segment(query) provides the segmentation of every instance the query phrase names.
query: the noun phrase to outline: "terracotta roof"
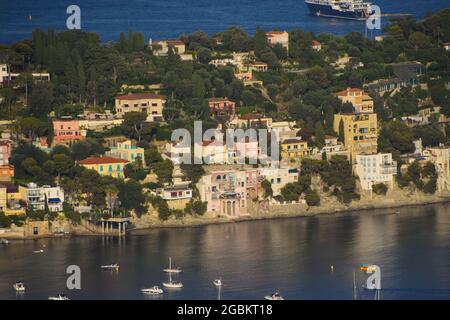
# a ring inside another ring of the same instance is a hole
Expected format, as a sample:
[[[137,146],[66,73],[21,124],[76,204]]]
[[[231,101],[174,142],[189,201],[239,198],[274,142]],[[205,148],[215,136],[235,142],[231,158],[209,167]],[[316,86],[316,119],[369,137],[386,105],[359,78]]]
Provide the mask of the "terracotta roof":
[[[289,138],[284,140],[283,139],[282,144],[301,143],[306,143],[306,141],[301,139],[302,138]]]
[[[219,102],[224,101],[231,102],[233,101],[231,101],[226,97],[215,97],[211,98],[207,101],[212,102]]]
[[[78,163],[83,165],[84,164],[88,165],[91,164],[101,164],[120,163],[128,163],[129,161],[122,159],[115,158],[111,157],[89,157],[85,159],[78,162]]]
[[[286,31],[270,31],[266,32],[266,35],[270,37],[270,36],[279,35],[287,33]]]
[[[346,88],[348,89],[335,93],[336,96],[346,96],[351,92],[362,92],[364,95],[365,93],[362,89],[356,88]]]
[[[322,45],[320,44],[322,43],[316,40],[313,40],[312,43],[313,47],[314,46]]]
[[[157,43],[162,43],[164,42],[168,44],[166,45],[185,45],[185,43],[181,40],[176,39],[174,40],[162,40],[156,41],[153,43],[159,44]]]
[[[128,93],[130,94],[119,96],[117,96],[116,99],[125,100],[132,100],[151,99],[165,99],[165,97],[161,95],[152,93]]]

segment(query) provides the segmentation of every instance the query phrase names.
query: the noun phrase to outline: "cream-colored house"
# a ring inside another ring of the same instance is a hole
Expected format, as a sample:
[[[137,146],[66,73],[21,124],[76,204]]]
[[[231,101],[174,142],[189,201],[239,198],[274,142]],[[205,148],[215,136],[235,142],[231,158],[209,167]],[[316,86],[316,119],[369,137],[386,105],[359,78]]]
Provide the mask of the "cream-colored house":
[[[122,118],[125,113],[133,111],[138,112],[143,112],[147,114],[147,121],[152,122],[159,121],[163,121],[163,110],[165,101],[166,101],[164,96],[158,94],[148,93],[131,93],[126,95],[118,96],[115,99],[115,109],[118,117]]]
[[[142,159],[142,164],[145,165],[145,161],[144,148],[138,147],[133,144],[131,140],[129,140],[122,142],[118,142],[116,146],[110,148],[111,150],[106,152],[106,155],[115,158],[127,160],[130,162],[132,162],[138,159]]]

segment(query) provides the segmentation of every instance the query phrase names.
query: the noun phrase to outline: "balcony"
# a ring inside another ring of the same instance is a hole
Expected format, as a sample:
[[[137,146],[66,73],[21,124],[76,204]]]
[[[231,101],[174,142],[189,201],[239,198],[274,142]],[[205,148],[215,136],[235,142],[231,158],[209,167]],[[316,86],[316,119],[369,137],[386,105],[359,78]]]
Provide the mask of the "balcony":
[[[383,163],[379,166],[381,166],[381,174],[397,174],[397,162],[395,161],[390,162],[392,163]]]

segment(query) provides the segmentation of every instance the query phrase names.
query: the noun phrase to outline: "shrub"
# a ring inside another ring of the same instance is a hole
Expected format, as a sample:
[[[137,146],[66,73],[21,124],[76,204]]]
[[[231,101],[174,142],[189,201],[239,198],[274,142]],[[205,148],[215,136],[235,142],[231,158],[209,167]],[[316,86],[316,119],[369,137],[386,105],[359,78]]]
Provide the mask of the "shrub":
[[[306,192],[305,199],[306,201],[309,206],[319,206],[320,204],[320,197],[318,193],[314,190],[309,190]]]
[[[383,183],[377,183],[379,184],[374,184],[372,187],[373,192],[378,195],[385,195],[387,193],[388,187]]]

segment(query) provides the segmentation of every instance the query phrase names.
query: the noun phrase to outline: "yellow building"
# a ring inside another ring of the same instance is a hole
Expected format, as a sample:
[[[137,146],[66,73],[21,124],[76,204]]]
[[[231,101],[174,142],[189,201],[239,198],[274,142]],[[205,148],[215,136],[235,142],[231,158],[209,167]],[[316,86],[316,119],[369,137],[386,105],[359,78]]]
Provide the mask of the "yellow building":
[[[105,176],[110,176],[116,178],[123,178],[124,176],[123,170],[125,165],[130,161],[111,157],[89,157],[85,159],[78,162],[79,164],[88,169],[96,170],[100,175]]]
[[[335,94],[344,104],[348,102],[353,104],[355,110],[355,113],[373,113],[374,103],[373,105],[373,100],[366,92],[361,89],[355,88],[348,88],[342,91]]]
[[[354,113],[350,114],[341,114],[334,114],[334,131],[339,133],[340,122],[343,121],[344,135],[344,146],[349,149],[353,160],[355,160],[357,154],[363,153],[368,154],[377,153],[377,143],[378,131],[377,114],[373,113],[364,113],[358,114]]]
[[[133,111],[138,112],[143,112],[147,114],[147,121],[152,122],[157,121],[161,121],[163,118],[163,108],[165,101],[165,97],[161,95],[157,94],[147,93],[132,93],[125,95],[115,97],[115,109],[118,116],[122,118],[125,113]]]
[[[106,153],[106,155],[115,158],[123,159],[132,162],[140,158],[142,161],[143,165],[145,165],[145,159],[144,152],[145,152],[144,148],[137,147],[136,145],[133,145],[131,139],[123,142],[118,142],[116,146],[111,148],[111,150]]]
[[[7,188],[4,186],[0,186],[0,212],[5,211],[7,207]]]
[[[287,161],[297,161],[302,158],[311,155],[312,149],[308,147],[307,141],[305,141],[300,138],[289,138],[282,141],[281,146],[281,156],[282,160]]]

